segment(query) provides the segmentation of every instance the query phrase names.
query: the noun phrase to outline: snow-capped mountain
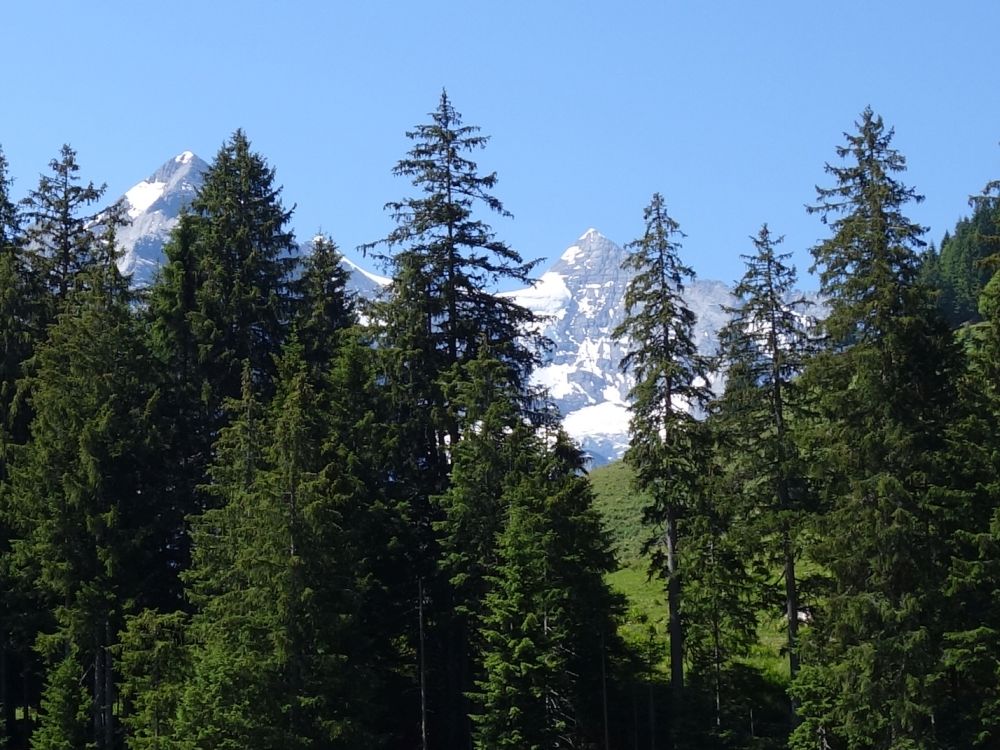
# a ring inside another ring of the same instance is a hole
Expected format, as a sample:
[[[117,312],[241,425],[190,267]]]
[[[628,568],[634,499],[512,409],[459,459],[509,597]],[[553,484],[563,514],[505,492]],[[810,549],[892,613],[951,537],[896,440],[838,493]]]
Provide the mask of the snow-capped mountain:
[[[610,335],[624,317],[624,293],[631,276],[620,268],[626,251],[594,229],[589,229],[529,288],[508,294],[543,318],[542,331],[555,344],[552,353],[535,375],[536,382],[546,387],[563,415],[567,432],[579,442],[596,465],[621,457],[628,443],[628,392],[632,383],[620,370],[620,362],[626,351],[625,345]],[[685,299],[697,316],[696,335],[700,352],[714,355],[717,344],[716,333],[727,318],[722,306],[733,304],[729,288],[720,281],[695,281],[685,289]]]
[[[628,444],[628,420],[627,395],[632,382],[618,368],[626,348],[610,334],[624,316],[624,295],[630,276],[620,268],[625,251],[594,229],[589,229],[529,288],[505,293],[541,316],[541,330],[555,345],[535,377],[537,383],[546,387],[564,417],[565,427],[591,457],[594,466],[620,457]],[[136,285],[147,285],[163,261],[163,246],[178,219],[182,208],[191,202],[209,165],[190,152],[184,152],[164,164],[147,179],[130,188],[123,196],[131,223],[119,231],[118,238],[124,252],[119,264],[123,271],[133,273]],[[697,316],[696,335],[700,351],[710,355],[716,350],[716,333],[727,319],[722,307],[733,302],[728,286],[718,281],[695,281],[686,288],[685,299]],[[362,297],[372,298],[390,282],[346,259],[343,264],[350,272],[350,289]]]
[[[124,273],[132,273],[135,285],[142,286],[149,285],[156,270],[163,262],[162,248],[179,217],[181,209],[189,205],[202,181],[208,165],[190,151],[185,151],[164,164],[149,177],[128,190],[122,198],[130,223],[117,232],[118,242],[125,251],[118,261],[119,269]]]
[[[146,286],[151,282],[156,271],[164,262],[163,247],[178,222],[182,209],[189,205],[202,185],[209,165],[190,151],[185,151],[163,164],[148,178],[130,188],[120,199],[123,203],[129,223],[117,231],[117,241],[123,252],[118,261],[120,272],[133,274],[133,283],[137,286]],[[388,279],[369,272],[346,259],[344,265],[350,273],[350,288],[360,296],[371,297],[387,283]]]

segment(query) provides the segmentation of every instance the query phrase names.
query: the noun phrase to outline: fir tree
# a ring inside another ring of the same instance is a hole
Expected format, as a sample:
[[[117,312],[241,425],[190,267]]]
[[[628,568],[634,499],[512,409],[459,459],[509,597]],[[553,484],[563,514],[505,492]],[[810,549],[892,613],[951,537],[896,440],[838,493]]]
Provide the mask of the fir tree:
[[[27,235],[33,252],[35,268],[58,307],[77,285],[78,274],[90,264],[93,245],[91,226],[97,223],[99,214],[86,212],[104,195],[105,185],[95,186],[93,182],[81,185],[75,151],[68,145],[63,145],[59,158],[50,162],[51,173],[40,175],[38,186],[22,201],[29,224]]]
[[[593,510],[590,484],[582,472],[582,456],[563,434],[558,435],[550,448],[530,434],[522,434],[518,461],[510,473],[503,496],[506,519],[498,540],[498,564],[493,575],[479,632],[484,641],[482,660],[483,673],[473,697],[478,707],[474,715],[476,748],[509,748],[587,747],[596,745],[607,733],[600,701],[604,692],[602,662],[614,636],[614,615],[619,606],[602,578],[613,566],[608,541]]]
[[[317,236],[312,243],[311,251],[303,261],[302,275],[296,284],[297,292],[295,324],[299,339],[305,348],[305,357],[312,366],[322,369],[328,366],[339,345],[342,332],[357,323],[353,295],[346,290],[350,275],[341,263],[342,257],[335,243],[329,237]]]
[[[455,386],[469,379],[465,369],[485,347],[501,364],[519,398],[518,409],[527,414],[535,405],[526,381],[537,356],[529,326],[534,316],[511,299],[493,292],[500,282],[527,282],[533,263],[525,263],[479,215],[484,211],[510,216],[492,192],[497,180],[496,174],[482,174],[467,154],[484,148],[488,140],[476,127],[465,125],[444,91],[430,121],[407,133],[414,146],[393,172],[411,179],[419,195],[386,204],[397,224],[387,237],[365,249],[381,246],[393,256],[380,256],[389,262],[393,279],[388,297],[372,306],[371,314],[385,385],[385,397],[394,410],[387,421],[393,454],[389,459],[393,480],[386,488],[390,496],[404,503],[411,531],[407,553],[414,579],[408,587],[414,594],[422,587],[427,593],[427,645],[432,651],[431,663],[443,665],[444,677],[432,680],[433,732],[453,747],[468,744],[468,721],[461,710],[463,693],[471,687],[453,644],[469,641],[451,615],[449,586],[437,567],[437,542],[433,528],[441,513],[429,499],[447,491],[454,449],[468,424],[460,404],[451,399]]]
[[[727,310],[732,317],[719,334],[721,363],[729,375],[724,396],[714,407],[714,419],[721,434],[723,458],[732,481],[740,514],[752,528],[744,564],[755,559],[767,567],[781,567],[784,581],[783,612],[787,623],[786,645],[791,679],[795,678],[799,665],[800,574],[796,565],[802,553],[801,535],[812,508],[804,486],[804,471],[792,431],[795,420],[805,418],[805,400],[797,378],[814,347],[806,313],[810,303],[801,296],[793,296],[797,273],[787,262],[790,255],[776,252],[781,239],[772,236],[766,224],[752,240],[755,254],[743,256],[747,269],[734,290],[738,305]]]
[[[894,177],[905,169],[905,158],[891,146],[892,131],[868,108],[845,144],[836,150],[844,165],[826,165],[834,187],[817,189],[818,203],[809,210],[819,212],[833,234],[812,249],[830,312],[824,323],[829,349],[813,360],[806,374],[819,395],[818,407],[823,418],[813,440],[817,473],[823,477],[825,500],[830,506],[815,557],[831,574],[833,590],[814,621],[810,655],[822,667],[803,671],[798,682],[803,721],[793,736],[795,747],[813,747],[819,734],[852,747],[928,747],[934,745],[935,707],[932,676],[941,653],[943,592],[949,544],[961,513],[942,462],[946,426],[954,413],[954,379],[961,359],[927,289],[918,280],[923,229],[904,215],[905,206],[921,197]]]
[[[12,551],[18,571],[39,591],[54,620],[56,632],[46,637],[66,644],[65,654],[44,650],[52,661],[47,681],[48,691],[60,691],[69,658],[85,659],[92,728],[79,730],[100,748],[111,748],[115,741],[115,673],[112,648],[124,614],[159,588],[162,570],[150,556],[157,546],[156,493],[146,476],[156,450],[156,437],[149,420],[156,398],[149,386],[149,358],[132,308],[127,279],[122,278],[115,263],[113,226],[87,253],[95,260],[78,274],[76,285],[64,302],[62,313],[37,351],[26,384],[34,411],[29,442],[15,452],[7,506],[15,525]]]
[[[635,272],[625,295],[626,317],[612,335],[625,341],[628,348],[620,366],[633,374],[636,382],[630,393],[631,405],[630,445],[624,459],[635,471],[637,488],[650,494],[653,503],[645,511],[645,521],[656,529],[654,564],[656,573],[666,578],[668,591],[671,681],[675,706],[679,707],[684,681],[684,639],[681,612],[681,574],[679,563],[680,524],[686,509],[692,506],[702,469],[699,461],[705,450],[699,438],[700,431],[693,413],[705,408],[708,398],[708,362],[698,354],[693,332],[695,317],[682,298],[685,280],[693,278],[693,271],[679,261],[677,237],[682,236],[677,222],[668,215],[663,197],[656,193],[644,212],[645,230],[641,238],[629,244],[623,268]]]

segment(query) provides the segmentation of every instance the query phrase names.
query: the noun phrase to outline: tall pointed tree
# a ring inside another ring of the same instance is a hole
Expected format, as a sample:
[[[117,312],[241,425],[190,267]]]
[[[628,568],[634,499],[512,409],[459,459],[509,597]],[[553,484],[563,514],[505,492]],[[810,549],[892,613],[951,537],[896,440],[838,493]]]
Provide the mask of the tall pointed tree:
[[[931,676],[940,657],[943,597],[950,539],[960,521],[961,509],[949,487],[949,469],[945,464],[946,427],[954,415],[954,385],[961,358],[927,288],[917,280],[924,228],[905,216],[906,206],[922,198],[895,177],[906,167],[905,158],[891,146],[893,133],[869,107],[836,153],[843,163],[826,167],[834,186],[817,189],[818,202],[811,207],[831,229],[831,236],[812,249],[830,311],[823,325],[829,346],[806,370],[810,385],[818,390],[821,417],[812,449],[830,509],[825,518],[823,541],[813,553],[833,578],[833,591],[814,621],[810,669],[801,673],[797,690],[804,699],[801,724],[793,736],[797,747],[813,747],[819,732],[853,747],[925,747],[934,734],[935,708]]]
[[[582,454],[560,433],[550,446],[528,430],[512,436],[520,450],[508,476],[502,497],[504,522],[497,541],[498,565],[489,577],[491,585],[480,627],[483,672],[473,693],[476,748],[595,747],[608,734],[602,707],[605,656],[615,638],[614,614],[620,606],[602,577],[614,567],[608,540],[594,511],[592,489],[582,470]]]
[[[304,258],[301,276],[296,282],[296,304],[295,325],[298,336],[305,349],[305,357],[312,366],[322,369],[328,366],[339,345],[341,336],[344,330],[357,323],[354,297],[347,289],[350,274],[341,263],[342,257],[335,243],[328,237],[319,235],[311,242],[311,252]]]
[[[437,565],[437,542],[433,526],[442,516],[430,499],[447,491],[454,453],[467,423],[461,402],[452,398],[456,385],[469,380],[466,369],[484,347],[500,363],[520,402],[517,407],[525,413],[535,405],[528,393],[528,374],[538,355],[529,332],[533,313],[495,292],[501,282],[527,283],[533,264],[524,262],[519,254],[500,239],[482,217],[483,212],[510,216],[494,193],[496,174],[482,174],[468,155],[486,147],[488,140],[477,127],[465,125],[444,91],[429,120],[406,134],[414,143],[406,157],[399,161],[393,173],[411,179],[418,195],[386,204],[397,225],[385,238],[366,249],[382,248],[394,278],[387,297],[373,306],[371,313],[388,399],[395,412],[388,421],[395,453],[390,459],[393,480],[387,490],[405,504],[412,532],[408,550],[413,578],[411,592],[427,591],[427,644],[432,653],[431,664],[442,666],[443,674],[430,681],[433,729],[450,746],[468,745],[469,729],[461,695],[471,687],[463,675],[460,643],[469,639],[456,635],[448,583]]]
[[[36,269],[57,305],[61,304],[76,286],[79,273],[90,264],[93,239],[91,228],[97,221],[99,212],[91,209],[104,195],[105,185],[95,186],[93,182],[81,185],[76,153],[68,144],[62,146],[59,158],[50,161],[51,174],[40,175],[38,186],[22,201],[29,224],[28,239],[32,248]]]
[[[791,679],[796,676],[799,666],[798,632],[800,605],[798,561],[802,553],[800,535],[811,508],[804,484],[804,470],[792,432],[793,421],[804,418],[804,394],[797,379],[814,347],[807,311],[811,303],[795,293],[796,271],[787,262],[790,255],[776,251],[783,238],[773,236],[765,223],[753,240],[755,254],[742,256],[747,269],[734,290],[737,306],[726,309],[732,317],[719,334],[721,364],[729,374],[725,394],[712,409],[721,433],[727,471],[733,478],[742,515],[754,529],[748,557],[783,570],[787,652]]]
[[[244,376],[244,398],[231,404],[237,409],[237,420],[223,432],[210,488],[221,503],[194,520],[194,566],[187,575],[198,610],[192,618],[192,674],[183,698],[176,735],[191,738],[195,747],[370,747],[379,728],[370,721],[369,694],[377,683],[364,656],[369,636],[360,626],[355,541],[342,521],[352,505],[363,500],[365,490],[338,453],[328,453],[341,436],[329,435],[300,345],[291,342],[280,362],[277,394],[269,409],[263,409],[252,395],[249,365]]]
[[[36,352],[26,383],[34,412],[28,444],[18,448],[13,459],[8,504],[15,526],[12,548],[18,571],[39,591],[52,616],[56,631],[39,636],[38,648],[48,658],[47,693],[53,713],[42,716],[43,726],[63,725],[76,698],[64,692],[74,671],[87,676],[91,727],[78,730],[99,748],[112,748],[116,740],[114,643],[125,614],[134,606],[141,606],[159,588],[158,567],[149,555],[157,548],[156,497],[148,471],[158,450],[150,417],[156,403],[150,376],[149,358],[133,307],[127,280],[117,272],[113,226],[103,239],[94,239],[87,252],[92,264],[80,270],[59,317]]]
[[[474,126],[465,125],[444,91],[430,121],[406,133],[415,145],[393,170],[396,175],[410,178],[420,195],[386,204],[397,224],[385,239],[368,247],[383,246],[394,254],[379,256],[390,263],[393,279],[390,299],[375,308],[374,319],[382,329],[383,344],[398,354],[399,380],[414,390],[410,400],[419,402],[431,430],[424,438],[427,463],[446,467],[447,459],[442,457],[447,437],[456,442],[459,435],[456,416],[441,390],[440,376],[456,366],[474,360],[481,346],[489,346],[494,357],[508,364],[518,386],[527,387],[527,376],[538,355],[524,330],[534,315],[508,297],[498,296],[495,289],[502,282],[528,283],[533,263],[525,263],[518,252],[496,237],[491,227],[477,215],[484,209],[504,217],[511,216],[491,191],[497,183],[496,173],[480,174],[476,163],[465,155],[485,148],[489,139]]]
[[[620,365],[635,378],[631,396],[630,444],[624,459],[635,471],[637,489],[647,492],[653,501],[645,512],[645,521],[654,528],[656,537],[653,541],[655,573],[667,579],[671,683],[675,708],[679,707],[684,685],[684,638],[681,611],[682,576],[679,563],[680,526],[702,474],[701,458],[705,451],[695,413],[705,408],[709,397],[708,381],[709,363],[698,353],[693,331],[695,316],[682,297],[685,282],[693,278],[693,271],[679,260],[679,237],[683,236],[678,223],[669,216],[664,199],[656,192],[644,212],[645,230],[641,237],[628,245],[623,268],[634,273],[625,295],[625,318],[612,334],[626,343],[627,351]]]

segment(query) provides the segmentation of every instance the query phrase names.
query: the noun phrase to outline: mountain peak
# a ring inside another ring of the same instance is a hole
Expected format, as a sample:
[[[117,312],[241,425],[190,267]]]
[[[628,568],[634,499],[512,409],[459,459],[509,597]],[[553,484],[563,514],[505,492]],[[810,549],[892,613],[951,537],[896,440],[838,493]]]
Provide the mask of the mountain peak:
[[[580,242],[596,240],[605,240],[606,238],[596,228],[591,227],[586,230],[578,239]]]

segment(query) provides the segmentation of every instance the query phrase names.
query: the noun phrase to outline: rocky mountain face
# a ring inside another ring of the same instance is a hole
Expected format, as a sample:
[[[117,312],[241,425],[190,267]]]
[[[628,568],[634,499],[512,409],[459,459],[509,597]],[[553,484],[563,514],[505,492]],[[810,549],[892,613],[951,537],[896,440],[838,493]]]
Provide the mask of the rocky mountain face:
[[[610,334],[624,316],[624,294],[630,276],[620,268],[625,251],[594,229],[589,229],[529,288],[504,293],[541,316],[541,331],[554,343],[553,350],[535,376],[536,382],[546,387],[564,417],[565,428],[590,455],[595,466],[621,457],[628,443],[628,420],[627,395],[632,382],[618,367],[626,348]],[[119,264],[122,271],[132,273],[136,285],[147,285],[163,261],[163,247],[183,208],[191,202],[209,165],[189,151],[170,160],[123,195],[131,223],[117,234],[124,251]],[[723,282],[698,280],[687,288],[685,298],[697,317],[696,336],[701,353],[714,354],[716,347],[716,333],[727,319],[722,306],[733,303],[728,287]],[[350,287],[358,296],[369,298],[381,291],[389,281],[345,259],[343,264],[351,272]]]
[[[129,189],[122,197],[129,223],[117,231],[118,242],[123,251],[118,261],[119,271],[132,275],[135,286],[146,286],[151,282],[156,271],[164,261],[163,247],[178,222],[182,209],[188,207],[202,183],[209,165],[190,151],[186,151],[163,164],[148,178]],[[367,271],[345,259],[344,264],[351,274],[351,288],[360,295],[367,297],[373,295],[389,281]]]
[[[191,152],[187,151],[166,162],[148,178],[132,187],[122,196],[130,223],[119,230],[116,237],[125,251],[118,263],[120,272],[132,274],[134,283],[138,286],[149,285],[157,268],[163,263],[163,246],[178,221],[181,210],[191,203],[209,165]]]
[[[566,429],[590,455],[595,466],[620,457],[628,444],[628,394],[633,381],[619,369],[628,343],[616,340],[611,334],[624,317],[624,294],[631,276],[620,268],[626,251],[594,229],[589,229],[559,257],[531,288],[508,293],[543,319],[542,331],[555,345],[546,363],[535,375],[536,382],[546,387],[563,415]],[[717,346],[716,333],[726,320],[722,305],[731,305],[733,300],[726,284],[714,281],[694,281],[685,291],[685,300],[697,316],[696,338],[702,354],[714,354]]]

